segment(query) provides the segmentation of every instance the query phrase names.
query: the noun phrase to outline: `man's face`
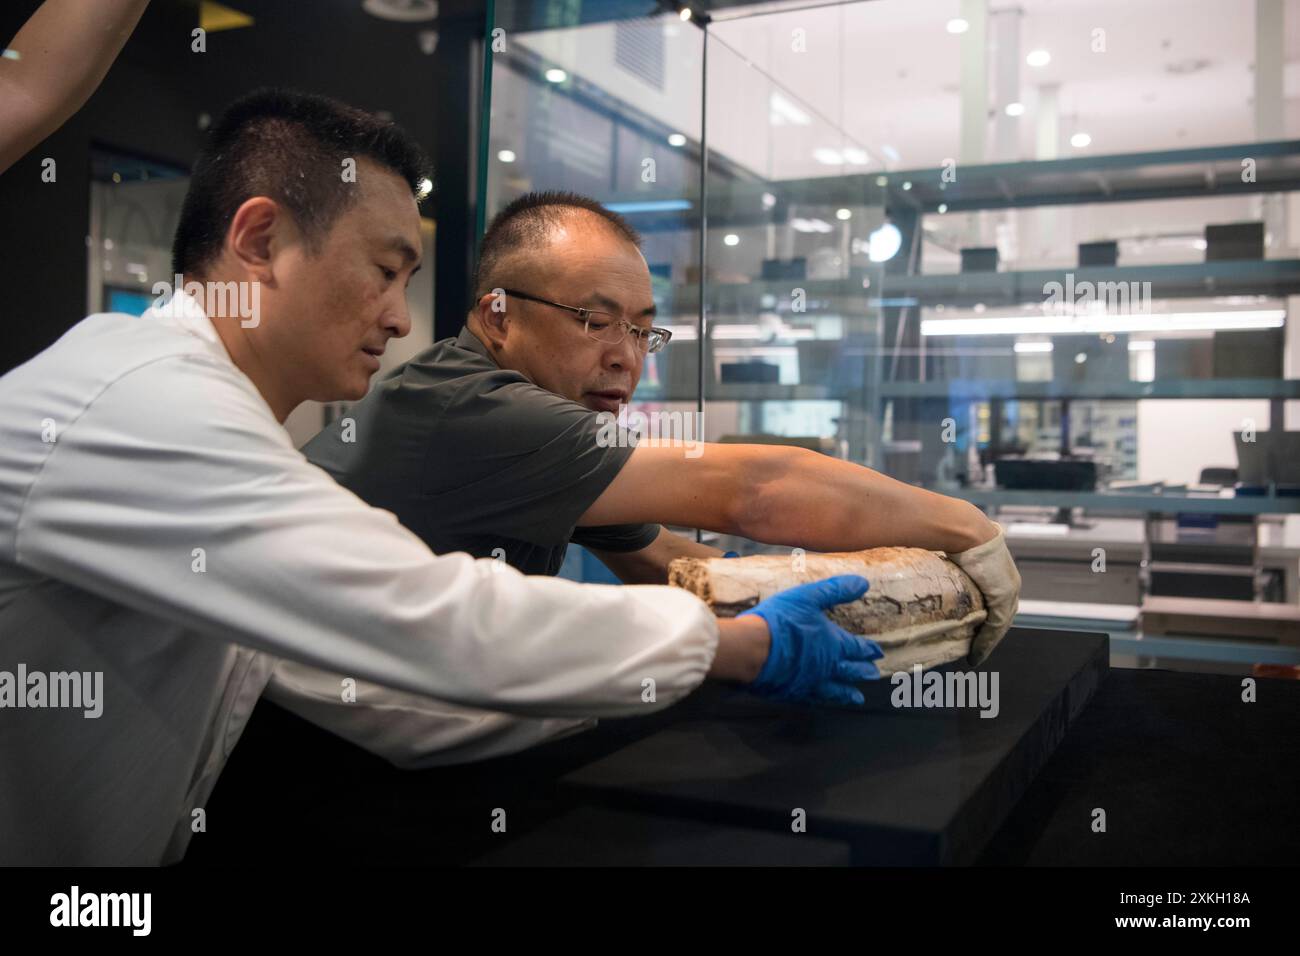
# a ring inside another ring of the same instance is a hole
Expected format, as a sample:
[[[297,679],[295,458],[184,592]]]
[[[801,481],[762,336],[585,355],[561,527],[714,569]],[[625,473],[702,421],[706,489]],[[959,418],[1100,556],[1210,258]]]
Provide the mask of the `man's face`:
[[[507,287],[561,304],[614,314],[592,316],[592,322],[618,324],[619,318],[648,329],[655,313],[648,268],[638,249],[590,213],[576,213],[552,233],[550,243],[519,257],[503,270]],[[596,411],[614,411],[629,401],[641,375],[644,357],[631,334],[613,345],[586,336],[583,322],[575,313],[506,295],[503,341],[496,358],[502,366],[524,373],[535,384]]]
[[[310,250],[300,242],[287,246],[276,258],[272,320],[262,324],[269,355],[293,356],[291,367],[282,368],[282,374],[294,382],[297,396],[318,401],[355,400],[365,395],[389,338],[404,337],[411,329],[405,289],[420,264],[421,243],[418,207],[409,187],[400,177],[375,163],[363,160],[358,166],[356,187],[361,193],[334,222],[318,250]]]

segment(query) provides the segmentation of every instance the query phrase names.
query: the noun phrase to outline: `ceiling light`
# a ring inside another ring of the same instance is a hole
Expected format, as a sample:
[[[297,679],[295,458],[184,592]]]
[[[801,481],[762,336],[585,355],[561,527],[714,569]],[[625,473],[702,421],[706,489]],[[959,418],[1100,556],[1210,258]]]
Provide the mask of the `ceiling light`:
[[[946,203],[942,203],[938,206],[937,210],[939,214],[944,214],[948,211],[948,207]]]
[[[439,8],[437,0],[364,0],[362,7],[367,13],[385,20],[404,22],[416,22],[437,18]]]
[[[679,133],[673,133],[668,136],[667,140],[670,145],[676,147],[681,147],[685,145],[687,141],[686,135]]]
[[[816,160],[822,164],[835,166],[842,165],[844,161],[840,152],[834,149],[822,147],[814,150],[813,155]]]
[[[769,95],[769,121],[771,125],[776,126],[789,124],[796,125],[808,125],[812,122],[810,116],[785,97],[774,92]]]
[[[839,208],[836,213],[837,220],[847,220],[851,218],[852,214],[851,210],[847,208]]]
[[[818,218],[814,218],[810,219],[798,217],[793,217],[790,222],[791,228],[798,232],[809,233],[827,233],[833,231],[833,227],[828,223]]]
[[[1085,148],[1091,144],[1091,136],[1085,132],[1079,132],[1072,135],[1070,142],[1073,147],[1078,148]]]
[[[740,239],[738,235],[734,233],[729,233],[724,236],[724,244],[728,246],[735,246],[739,244]]]
[[[1019,102],[1013,102],[1007,104],[1004,109],[1007,116],[1015,117],[1023,115],[1025,111],[1025,107],[1023,103]]]
[[[897,226],[890,222],[886,222],[870,234],[869,241],[868,256],[872,262],[884,262],[894,257],[901,247],[902,236]]]
[[[1051,56],[1049,52],[1042,49],[1030,51],[1025,60],[1029,66],[1036,67],[1042,67],[1047,65],[1051,60]]]
[[[684,22],[691,20],[692,16],[692,10],[688,7],[684,7],[680,10],[679,15],[680,19]]]
[[[948,21],[946,25],[946,29],[948,33],[956,35],[964,33],[969,29],[969,22],[962,18],[953,18]]]
[[[567,73],[563,69],[555,68],[550,68],[545,73],[546,80],[552,83],[563,83],[567,78]]]
[[[497,157],[502,163],[514,163],[517,157],[514,151],[507,149],[503,149],[498,152]]]

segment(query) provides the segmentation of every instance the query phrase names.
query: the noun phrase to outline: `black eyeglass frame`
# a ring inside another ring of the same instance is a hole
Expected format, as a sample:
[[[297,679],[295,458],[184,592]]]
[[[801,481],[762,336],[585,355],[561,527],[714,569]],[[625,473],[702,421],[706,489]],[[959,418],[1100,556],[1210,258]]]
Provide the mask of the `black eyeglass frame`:
[[[631,331],[637,335],[638,340],[647,343],[643,353],[651,354],[661,351],[672,337],[672,330],[652,326],[648,329],[643,329],[613,313],[566,305],[516,290],[508,289],[500,289],[504,295],[511,296],[575,313],[577,319],[584,322],[584,332],[591,338],[590,327],[591,316],[608,316],[611,321],[619,321],[624,328],[623,339]],[[659,335],[657,344],[651,341],[652,335]]]

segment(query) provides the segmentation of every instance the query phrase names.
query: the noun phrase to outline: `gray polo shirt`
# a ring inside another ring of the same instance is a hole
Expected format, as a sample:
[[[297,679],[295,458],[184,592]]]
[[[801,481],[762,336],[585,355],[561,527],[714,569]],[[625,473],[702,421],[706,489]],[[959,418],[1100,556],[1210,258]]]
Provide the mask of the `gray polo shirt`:
[[[301,450],[309,459],[369,504],[390,511],[436,553],[460,551],[491,558],[499,547],[508,563],[527,574],[557,574],[570,541],[596,549],[625,552],[646,548],[659,533],[659,526],[643,524],[577,528],[575,524],[619,472],[634,449],[626,441],[616,445],[598,442],[600,424],[596,412],[534,385],[521,373],[500,368],[468,327],[455,338],[443,339],[383,379],[344,417],[310,440]],[[344,441],[344,423],[353,419],[354,441]]]

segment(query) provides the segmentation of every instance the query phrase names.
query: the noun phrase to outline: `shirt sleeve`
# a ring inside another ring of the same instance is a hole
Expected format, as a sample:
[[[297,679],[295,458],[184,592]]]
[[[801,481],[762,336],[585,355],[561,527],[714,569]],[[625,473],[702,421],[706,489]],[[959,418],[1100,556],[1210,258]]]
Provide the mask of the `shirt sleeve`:
[[[578,719],[526,717],[460,706],[354,679],[345,691],[345,677],[288,660],[279,660],[274,667],[263,696],[295,714],[404,769],[418,769],[503,756],[589,729],[598,723],[594,718]]]
[[[428,456],[422,477],[423,505],[440,532],[449,535],[498,535],[550,548],[567,543],[575,525],[622,469],[635,447],[630,433],[581,405],[540,388],[511,373],[495,372],[470,377],[453,395],[431,429]]]
[[[590,526],[576,528],[570,540],[574,543],[592,549],[613,552],[635,552],[650,546],[659,535],[661,526],[656,524],[622,524],[624,525]]]
[[[683,590],[653,586],[601,586],[523,575],[503,563],[458,553],[436,557],[389,513],[371,508],[301,457],[243,374],[213,357],[176,356],[147,364],[110,384],[58,437],[18,516],[14,548],[17,563],[127,606],[212,636],[358,679],[467,707],[542,717],[585,717],[642,713],[677,701],[702,681],[716,652],[718,625],[704,604]],[[642,702],[643,680],[655,681],[657,703]]]

